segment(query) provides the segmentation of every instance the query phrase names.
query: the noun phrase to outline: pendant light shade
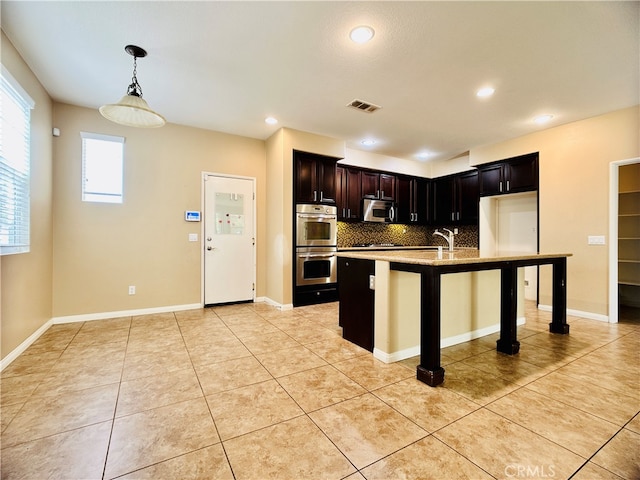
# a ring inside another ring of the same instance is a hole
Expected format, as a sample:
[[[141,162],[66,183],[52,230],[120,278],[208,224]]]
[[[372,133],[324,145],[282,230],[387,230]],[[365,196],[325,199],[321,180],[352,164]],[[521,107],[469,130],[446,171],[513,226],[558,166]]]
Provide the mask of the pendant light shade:
[[[125,51],[134,57],[134,66],[132,82],[127,89],[126,95],[122,97],[118,103],[105,105],[99,108],[100,113],[107,119],[116,123],[132,127],[151,128],[162,127],[165,123],[164,117],[149,108],[148,104],[142,97],[142,90],[137,80],[136,74],[137,66],[137,58],[145,57],[147,53],[144,49],[133,45],[129,45],[125,47]]]

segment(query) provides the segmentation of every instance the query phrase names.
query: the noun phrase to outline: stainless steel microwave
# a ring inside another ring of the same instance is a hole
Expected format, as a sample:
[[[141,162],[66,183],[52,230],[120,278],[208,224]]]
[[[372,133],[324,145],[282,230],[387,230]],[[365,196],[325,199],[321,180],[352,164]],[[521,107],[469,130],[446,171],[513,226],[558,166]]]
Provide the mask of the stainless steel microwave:
[[[368,222],[393,223],[396,219],[396,210],[394,202],[381,200],[369,199],[364,198],[363,201],[363,220]]]

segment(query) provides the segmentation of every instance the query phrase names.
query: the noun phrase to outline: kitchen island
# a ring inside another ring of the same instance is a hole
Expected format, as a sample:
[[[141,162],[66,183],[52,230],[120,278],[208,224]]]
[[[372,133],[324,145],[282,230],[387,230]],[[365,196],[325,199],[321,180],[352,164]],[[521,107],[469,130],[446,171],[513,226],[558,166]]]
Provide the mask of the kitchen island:
[[[518,272],[519,267],[543,265],[551,265],[553,269],[553,303],[552,322],[548,325],[552,333],[569,334],[569,326],[566,322],[566,268],[568,253],[541,253],[481,252],[475,249],[459,249],[441,252],[432,249],[424,250],[343,251],[338,253],[338,257],[375,261],[376,312],[375,321],[386,319],[383,313],[378,314],[381,306],[389,303],[392,290],[377,280],[383,280],[385,270],[419,275],[419,325],[420,363],[417,369],[417,379],[431,386],[436,386],[444,382],[444,370],[440,364],[441,332],[442,320],[441,315],[442,275],[470,272],[495,271],[499,273],[499,325],[500,337],[497,343],[497,350],[510,355],[518,353],[520,346],[517,337]],[[380,330],[376,324],[376,336]],[[400,317],[392,321],[403,321]]]

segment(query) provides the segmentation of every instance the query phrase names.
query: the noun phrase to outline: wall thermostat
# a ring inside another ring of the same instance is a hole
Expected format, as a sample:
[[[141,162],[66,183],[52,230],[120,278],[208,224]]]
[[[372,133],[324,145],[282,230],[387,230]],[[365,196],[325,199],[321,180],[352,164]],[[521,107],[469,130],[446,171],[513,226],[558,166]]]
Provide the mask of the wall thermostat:
[[[185,220],[191,222],[199,222],[201,218],[201,215],[199,211],[186,211],[185,214]]]

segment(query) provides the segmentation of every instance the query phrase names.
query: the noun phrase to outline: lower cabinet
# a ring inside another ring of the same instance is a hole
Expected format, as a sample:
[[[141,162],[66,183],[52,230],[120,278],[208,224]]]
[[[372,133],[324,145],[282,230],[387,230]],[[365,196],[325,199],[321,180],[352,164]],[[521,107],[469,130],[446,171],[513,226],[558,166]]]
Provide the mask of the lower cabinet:
[[[338,257],[338,286],[339,308],[339,321],[343,331],[343,338],[373,352],[374,342],[374,291],[369,288],[370,276],[375,275],[375,261],[358,259]]]

